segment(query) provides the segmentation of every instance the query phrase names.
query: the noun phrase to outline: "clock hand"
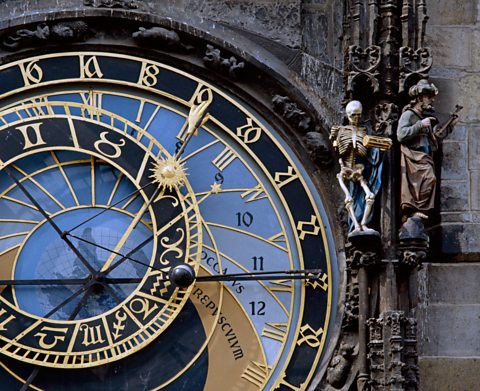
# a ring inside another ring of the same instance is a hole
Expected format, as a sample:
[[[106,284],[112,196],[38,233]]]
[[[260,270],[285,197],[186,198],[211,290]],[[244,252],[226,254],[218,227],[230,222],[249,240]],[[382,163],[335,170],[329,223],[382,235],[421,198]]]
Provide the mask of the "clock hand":
[[[137,246],[126,255],[119,252],[122,247],[118,245],[124,238],[125,240],[122,245],[126,242],[128,230],[120,240],[114,250],[110,249],[93,242],[69,233],[67,235],[105,250],[111,252],[111,255],[107,261],[109,262],[108,266],[104,265],[100,272],[104,275],[108,274],[109,272],[117,267],[127,259],[158,271],[159,269],[132,258],[131,255],[138,251],[151,241],[157,236],[163,233],[180,219],[190,212],[195,206],[200,204],[212,194],[217,194],[220,190],[220,185],[216,184],[211,186],[211,191],[205,194],[196,204],[192,204],[159,229],[155,235],[152,235]],[[117,255],[123,257],[112,266],[112,262]],[[130,228],[137,219],[139,215],[144,215],[139,213],[134,221],[131,223]],[[156,196],[155,192],[151,197],[150,202]],[[161,190],[160,186],[157,190]]]
[[[197,96],[198,105],[192,105],[191,109],[190,109],[187,121],[188,121],[187,136],[183,142],[179,150],[175,153],[174,158],[178,160],[183,153],[188,143],[192,138],[192,137],[198,133],[198,129],[208,120],[206,111],[213,99],[212,91],[209,89],[203,89]],[[205,91],[207,95],[207,99],[203,101],[200,101]]]
[[[0,286],[4,285],[9,286],[25,285],[29,286],[36,285],[82,285],[87,283],[91,280],[88,278],[83,279],[39,279],[25,280],[27,279],[19,280],[0,280]],[[132,278],[127,277],[123,278],[107,278],[99,279],[98,282],[109,284],[119,284],[138,283],[143,279],[139,278]]]
[[[67,231],[62,232],[64,235],[68,235],[73,231],[77,229],[83,225],[99,216],[115,207],[116,206],[120,204],[124,201],[131,198],[132,197],[136,194],[143,190],[147,187],[153,184],[152,182],[147,183],[147,184],[132,192],[115,203],[111,205],[97,213],[85,220],[80,223],[76,226]]]
[[[27,189],[23,185],[18,179],[15,175],[10,167],[7,166],[3,168],[7,174],[16,184],[25,195],[46,219],[48,222],[72,251],[88,270],[93,278],[95,284],[99,276],[97,272],[90,264],[80,252],[73,244],[67,236],[50,217],[48,213],[44,210]],[[103,284],[115,300],[119,303],[122,301],[109,285]]]
[[[209,89],[209,93],[207,101],[202,101],[199,105],[191,107],[188,117],[188,124],[187,137],[180,148],[173,157],[173,160],[178,160],[185,150],[188,143],[197,132],[198,128],[206,122],[206,110],[212,99],[211,91]],[[72,228],[67,231],[64,231],[64,234],[68,234],[90,221],[125,201],[147,187],[154,184],[154,182],[150,182],[134,191],[112,205],[111,205]],[[168,172],[171,168],[167,165],[164,169]]]
[[[65,242],[68,246],[89,271],[92,275],[95,274],[95,270],[93,268],[89,263],[82,255],[78,250],[52,219],[49,215],[40,205],[27,189],[23,185],[18,179],[15,175],[10,167],[6,166],[3,168],[7,174],[16,184],[25,195],[32,203],[45,218],[47,221]]]
[[[82,279],[28,279],[0,280],[0,285],[6,285],[10,286],[15,285],[81,285],[86,283],[90,280],[87,278]]]
[[[310,280],[315,281],[321,279],[322,271],[321,269],[293,270],[281,271],[249,272],[243,273],[236,273],[219,275],[203,276],[196,276],[193,268],[188,264],[183,264],[176,266],[169,271],[168,278],[162,279],[165,281],[171,281],[178,286],[182,288],[185,288],[189,286],[194,282],[231,281],[248,281],[271,280],[276,280],[280,278],[294,280],[292,279]]]
[[[115,258],[130,236],[132,232],[140,221],[147,210],[155,200],[160,193],[163,189],[159,186],[154,192],[151,197],[142,207],[137,213],[135,217],[126,230],[111,253],[109,257],[103,266],[100,270],[101,273],[105,273],[112,263]]]

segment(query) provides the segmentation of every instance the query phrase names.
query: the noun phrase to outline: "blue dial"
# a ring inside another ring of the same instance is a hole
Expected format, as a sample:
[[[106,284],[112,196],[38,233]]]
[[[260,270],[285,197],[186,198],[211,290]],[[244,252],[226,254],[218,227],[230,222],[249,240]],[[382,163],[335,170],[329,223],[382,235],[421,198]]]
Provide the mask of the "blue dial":
[[[28,382],[42,390],[98,388],[98,373],[102,373],[104,389],[123,389],[127,378],[130,389],[200,390],[237,389],[306,389],[323,359],[335,319],[339,277],[332,236],[322,200],[301,162],[279,132],[248,104],[199,78],[159,62],[118,54],[89,52],[41,56],[0,67],[0,83],[10,74],[10,90],[5,92],[0,117],[0,197],[0,263],[0,279],[6,283],[0,295],[0,358],[0,378],[16,378],[22,385]],[[198,279],[191,285],[182,288],[171,281],[169,271],[187,263]],[[222,275],[281,272],[276,279],[222,280]],[[321,270],[315,280],[289,279],[290,270]],[[48,66],[50,71],[25,86],[26,70],[37,72]],[[207,277],[218,277],[218,281],[201,281]]]

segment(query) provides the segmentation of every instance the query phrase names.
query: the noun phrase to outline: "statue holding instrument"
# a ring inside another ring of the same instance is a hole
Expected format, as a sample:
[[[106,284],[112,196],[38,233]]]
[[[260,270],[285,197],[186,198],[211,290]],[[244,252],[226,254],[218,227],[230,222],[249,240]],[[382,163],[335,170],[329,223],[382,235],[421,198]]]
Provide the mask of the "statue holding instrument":
[[[436,179],[433,155],[438,148],[438,143],[452,132],[455,125],[458,121],[458,112],[463,108],[457,105],[455,111],[444,125],[440,126],[437,119],[432,114],[432,105],[438,92],[438,90],[433,83],[429,83],[426,79],[422,79],[409,89],[409,94],[413,99],[405,108],[399,120],[397,131],[397,138],[400,143],[401,155],[400,165],[401,175],[401,205],[402,217],[404,221],[411,217],[427,220],[431,211],[434,207]]]

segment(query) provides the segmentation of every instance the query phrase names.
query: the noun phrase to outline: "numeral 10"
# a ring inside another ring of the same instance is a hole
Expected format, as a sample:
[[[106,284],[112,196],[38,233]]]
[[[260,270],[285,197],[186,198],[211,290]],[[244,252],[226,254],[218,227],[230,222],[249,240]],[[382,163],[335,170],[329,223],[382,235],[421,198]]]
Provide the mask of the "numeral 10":
[[[241,227],[242,226],[250,227],[253,222],[253,216],[252,214],[248,212],[243,212],[245,213],[238,212],[237,214],[236,212],[237,220],[237,226]]]

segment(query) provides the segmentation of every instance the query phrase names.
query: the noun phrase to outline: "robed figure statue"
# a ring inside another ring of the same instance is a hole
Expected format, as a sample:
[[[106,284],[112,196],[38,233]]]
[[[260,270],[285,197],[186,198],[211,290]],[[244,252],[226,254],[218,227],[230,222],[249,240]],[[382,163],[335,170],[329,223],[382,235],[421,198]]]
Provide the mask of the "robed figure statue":
[[[426,79],[422,79],[409,89],[409,94],[413,99],[405,108],[399,120],[397,132],[397,138],[401,145],[401,158],[400,162],[401,174],[401,204],[402,216],[404,220],[410,217],[420,218],[426,220],[434,206],[436,183],[435,166],[433,156],[438,147],[438,142],[452,132],[453,128],[458,121],[458,116],[455,112],[444,126],[439,126],[436,118],[432,116],[433,110],[432,105],[438,90],[433,83],[429,83]],[[461,109],[458,105],[457,112]]]

